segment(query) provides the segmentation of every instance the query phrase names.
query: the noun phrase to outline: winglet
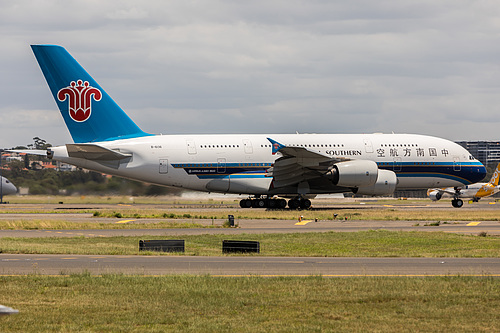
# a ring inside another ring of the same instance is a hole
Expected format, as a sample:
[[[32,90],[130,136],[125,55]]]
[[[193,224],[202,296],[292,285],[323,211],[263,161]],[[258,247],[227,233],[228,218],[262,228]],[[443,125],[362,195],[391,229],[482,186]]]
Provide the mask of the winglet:
[[[270,138],[266,138],[271,142],[272,146],[272,153],[273,155],[277,153],[277,152],[283,148],[287,147],[286,146]]]

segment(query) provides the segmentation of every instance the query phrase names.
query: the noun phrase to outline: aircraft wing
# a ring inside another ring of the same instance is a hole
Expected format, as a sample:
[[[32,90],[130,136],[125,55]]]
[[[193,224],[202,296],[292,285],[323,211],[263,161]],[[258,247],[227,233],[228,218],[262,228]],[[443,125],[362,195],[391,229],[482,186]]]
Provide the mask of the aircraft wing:
[[[67,151],[69,157],[79,158],[97,161],[114,161],[129,158],[133,155],[129,154],[125,154],[118,151],[113,150],[94,144],[66,144]]]
[[[456,194],[457,193],[455,189],[451,187],[447,188],[433,188],[428,190],[428,192],[433,191],[437,191],[442,194],[444,193],[452,195],[452,196]],[[460,191],[460,187],[458,190]]]
[[[340,161],[340,159],[331,157],[325,154],[313,151],[303,147],[287,147],[269,138],[268,139],[272,144],[274,155],[278,152],[282,154],[282,157],[278,158],[270,169],[267,170],[266,176],[273,177],[273,184],[274,188],[284,187],[294,185],[310,179],[320,177],[332,169],[333,164]]]

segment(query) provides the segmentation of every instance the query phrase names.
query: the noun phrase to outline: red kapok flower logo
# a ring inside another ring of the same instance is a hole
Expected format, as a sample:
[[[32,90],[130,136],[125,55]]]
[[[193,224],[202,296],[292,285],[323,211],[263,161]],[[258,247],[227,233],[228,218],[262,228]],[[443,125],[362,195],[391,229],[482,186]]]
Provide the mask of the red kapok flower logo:
[[[72,119],[77,122],[84,122],[91,116],[91,101],[93,97],[95,101],[100,101],[102,97],[102,92],[98,89],[90,86],[88,81],[76,80],[78,82],[72,81],[68,87],[63,88],[58,91],[57,96],[58,100],[62,102],[68,99],[69,109],[69,114]]]

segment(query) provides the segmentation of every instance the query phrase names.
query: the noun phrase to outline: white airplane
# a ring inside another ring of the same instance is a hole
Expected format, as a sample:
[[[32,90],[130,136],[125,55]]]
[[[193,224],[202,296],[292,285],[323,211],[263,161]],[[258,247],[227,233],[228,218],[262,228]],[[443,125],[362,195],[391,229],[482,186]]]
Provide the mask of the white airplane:
[[[425,189],[438,186],[464,186],[481,180],[486,172],[484,166],[462,147],[450,141],[430,136],[403,134],[291,134],[191,135],[152,135],[142,131],[63,47],[52,45],[33,45],[32,49],[73,139],[73,143],[34,153],[46,154],[49,158],[91,170],[155,184],[208,192],[244,194],[249,197],[240,201],[241,207],[286,208],[287,201],[290,209],[310,208],[312,198],[319,194],[350,192],[368,195],[390,195],[397,189]]]
[[[476,183],[459,187],[436,188],[430,189],[426,192],[432,201],[436,201],[441,199],[443,195],[447,194],[453,196],[452,202],[452,206],[458,208],[463,207],[463,201],[459,198],[471,198],[475,202],[479,201],[480,198],[490,196],[500,191],[499,181],[500,169],[500,163],[499,163],[492,177],[488,183]]]
[[[6,306],[0,305],[0,315],[7,315],[20,313],[18,312],[20,311]]]
[[[0,176],[0,194],[1,196],[6,195],[8,195],[17,193],[17,189],[7,178]]]

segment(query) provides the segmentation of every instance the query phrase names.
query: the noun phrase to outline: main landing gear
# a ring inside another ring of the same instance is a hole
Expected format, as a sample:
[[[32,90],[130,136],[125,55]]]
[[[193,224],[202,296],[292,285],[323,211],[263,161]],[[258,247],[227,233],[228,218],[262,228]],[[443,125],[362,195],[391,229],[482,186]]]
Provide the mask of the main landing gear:
[[[244,199],[240,201],[240,207],[243,208],[265,208],[278,209],[282,209],[286,208],[286,200],[282,199],[259,198],[256,198],[252,199]]]
[[[311,202],[309,199],[297,197],[297,198],[290,199],[288,203],[289,208],[294,210],[297,209],[309,209],[311,206]]]
[[[287,203],[285,199],[281,199],[263,198],[257,197],[259,198],[254,198],[244,199],[240,201],[240,208],[259,208],[282,209],[286,209]],[[311,206],[311,200],[304,198],[299,197],[288,200],[288,207],[293,210],[300,209],[309,209]]]

